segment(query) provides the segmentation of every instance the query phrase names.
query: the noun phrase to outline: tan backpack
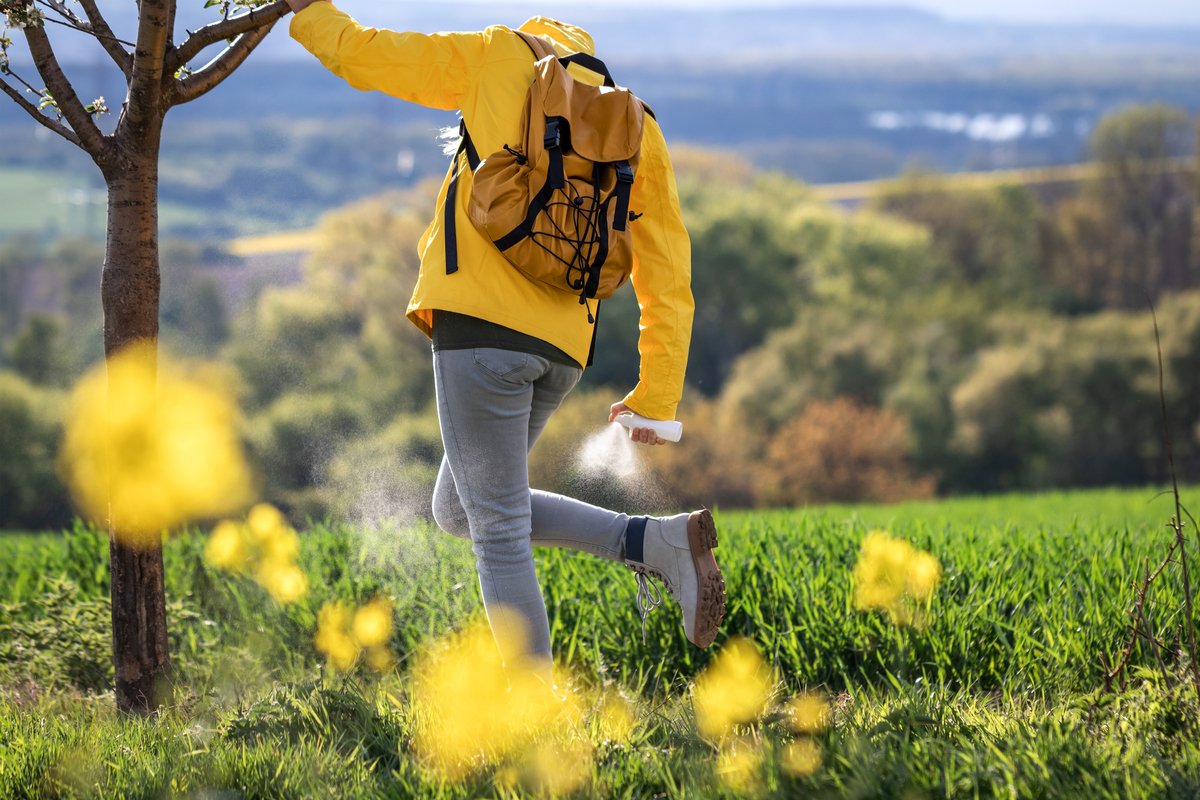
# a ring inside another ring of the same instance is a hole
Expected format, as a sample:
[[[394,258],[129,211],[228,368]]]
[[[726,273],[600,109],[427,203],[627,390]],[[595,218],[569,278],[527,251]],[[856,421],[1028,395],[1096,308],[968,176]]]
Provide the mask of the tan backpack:
[[[467,211],[472,222],[527,277],[578,296],[593,321],[589,299],[607,299],[631,275],[633,256],[629,224],[639,216],[630,212],[629,200],[640,150],[644,118],[649,109],[626,88],[617,87],[603,62],[580,52],[560,59],[546,39],[518,32],[537,58],[534,80],[527,94],[520,139],[480,161],[464,123],[458,154],[466,153],[475,177]],[[458,156],[446,203],[447,275],[458,268],[453,214],[458,171]],[[606,78],[602,88],[576,81],[565,68],[573,62]]]

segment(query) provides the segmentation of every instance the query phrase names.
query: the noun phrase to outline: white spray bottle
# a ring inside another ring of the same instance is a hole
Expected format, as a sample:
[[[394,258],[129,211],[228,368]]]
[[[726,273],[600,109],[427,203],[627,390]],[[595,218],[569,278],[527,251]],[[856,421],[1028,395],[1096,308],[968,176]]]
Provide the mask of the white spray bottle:
[[[682,423],[674,420],[657,420],[646,418],[631,412],[623,412],[617,416],[615,421],[631,431],[636,428],[648,428],[654,431],[660,438],[669,442],[679,442],[682,434]]]

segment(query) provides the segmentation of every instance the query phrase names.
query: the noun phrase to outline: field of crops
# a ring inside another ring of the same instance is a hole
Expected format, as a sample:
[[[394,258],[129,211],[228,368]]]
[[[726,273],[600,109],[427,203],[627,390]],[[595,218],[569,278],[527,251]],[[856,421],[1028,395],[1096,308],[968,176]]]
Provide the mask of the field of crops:
[[[484,764],[451,779],[428,767],[414,747],[410,667],[432,640],[480,614],[469,545],[421,525],[398,530],[362,530],[322,524],[302,533],[300,564],[310,577],[307,597],[283,608],[255,584],[214,570],[203,561],[203,534],[174,537],[166,546],[168,611],[177,684],[171,708],[152,720],[120,718],[113,709],[108,625],[106,540],[83,527],[65,535],[8,534],[0,540],[0,797],[519,796],[525,793],[597,797],[1194,797],[1200,795],[1200,706],[1191,692],[1165,688],[1185,667],[1135,651],[1126,689],[1106,695],[1100,658],[1121,650],[1136,575],[1167,550],[1171,501],[1146,489],[763,512],[717,513],[730,604],[724,633],[708,652],[688,645],[671,604],[650,616],[644,641],[629,571],[574,552],[537,552],[557,656],[579,697],[618,692],[632,711],[632,726],[620,737],[588,722],[586,774],[568,784],[529,783],[521,766]],[[856,609],[852,576],[864,536],[880,528],[939,559],[943,575],[920,626],[897,626],[884,614]],[[764,714],[737,729],[734,745],[701,734],[693,710],[694,682],[735,635],[751,640],[774,671],[774,701]],[[395,669],[333,674],[312,643],[319,610],[331,598],[359,604],[383,594],[397,610],[389,643]],[[828,723],[802,737],[789,725],[784,700],[816,695],[829,702]],[[1183,592],[1174,578],[1156,587],[1145,603],[1152,621],[1168,629],[1177,620]],[[812,758],[796,770],[794,744],[800,739]]]

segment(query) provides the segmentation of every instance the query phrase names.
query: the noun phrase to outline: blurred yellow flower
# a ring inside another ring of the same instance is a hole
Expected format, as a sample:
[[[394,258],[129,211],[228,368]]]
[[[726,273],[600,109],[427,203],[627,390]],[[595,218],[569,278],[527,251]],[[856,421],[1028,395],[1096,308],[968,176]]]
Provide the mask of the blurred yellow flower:
[[[377,598],[357,609],[336,601],[327,602],[318,614],[318,627],[314,642],[318,650],[326,655],[334,671],[347,672],[365,655],[365,663],[377,672],[382,673],[394,668],[395,659],[386,645],[392,631],[392,604],[384,598]]]
[[[316,648],[327,656],[330,664],[335,670],[343,672],[349,671],[354,665],[360,653],[360,649],[349,634],[348,629],[351,618],[350,610],[345,604],[335,601],[330,601],[325,604],[318,613],[318,626],[314,642]]]
[[[731,733],[735,725],[754,722],[762,715],[772,691],[773,676],[754,643],[747,639],[738,637],[730,640],[704,672],[696,679],[693,699],[698,727],[701,734],[710,739],[720,739]]]
[[[906,581],[906,589],[913,598],[920,601],[929,600],[941,578],[941,565],[933,555],[923,552],[917,552],[911,560]]]
[[[297,601],[306,595],[308,588],[308,580],[306,574],[296,565],[290,561],[272,559],[261,563],[255,573],[255,580],[279,603],[286,605]]]
[[[887,612],[893,623],[900,625],[920,624],[921,618],[914,607],[915,602],[928,603],[941,577],[941,565],[931,554],[915,549],[906,541],[892,537],[882,531],[871,531],[864,539],[853,575],[856,606],[862,610],[882,610]]]
[[[596,716],[598,730],[600,740],[605,742],[624,743],[630,738],[636,726],[636,721],[633,708],[629,701],[616,692],[606,692],[600,699],[597,709]]]
[[[591,752],[582,742],[576,741],[565,744],[543,741],[535,749],[527,761],[530,788],[537,794],[555,797],[571,793],[583,786],[590,778]]]
[[[821,733],[828,728],[831,716],[831,707],[827,701],[822,695],[815,693],[803,693],[791,699],[786,706],[786,721],[790,728],[798,733],[813,734]]]
[[[820,745],[810,738],[802,738],[788,744],[784,749],[781,761],[784,771],[793,776],[802,777],[814,774],[820,768],[823,761],[823,754]]]
[[[214,567],[238,574],[248,574],[278,602],[284,604],[296,602],[308,593],[308,577],[295,562],[300,550],[299,537],[279,511],[270,505],[259,504],[250,510],[245,523],[226,520],[221,522],[213,529],[205,548],[205,559]]]
[[[721,748],[716,768],[716,772],[722,783],[740,795],[755,794],[761,787],[761,771],[763,760],[763,754],[760,746],[755,741],[744,739],[736,739]]]
[[[355,613],[352,625],[352,635],[360,646],[367,648],[385,644],[391,636],[393,624],[393,611],[390,602],[382,598],[376,598],[358,609]]]
[[[155,344],[142,342],[130,345],[87,373],[72,392],[60,462],[67,484],[85,515],[95,522],[109,524],[121,540],[133,546],[149,547],[159,543],[161,532],[188,521],[235,511],[249,502],[251,481],[236,432],[237,409],[227,393],[210,377],[188,377],[166,359],[157,357]]]
[[[238,523],[230,521],[222,521],[213,530],[205,547],[205,559],[214,567],[231,572],[242,572],[246,567],[248,554],[241,528]]]
[[[531,664],[519,662],[503,665],[494,637],[485,622],[475,622],[457,634],[424,650],[413,669],[413,697],[417,720],[415,742],[418,751],[436,769],[451,779],[459,778],[483,762],[501,760],[520,749],[538,733],[578,725],[581,716],[576,701],[555,692],[553,687],[540,677]],[[514,628],[507,635],[511,644],[521,633]]]

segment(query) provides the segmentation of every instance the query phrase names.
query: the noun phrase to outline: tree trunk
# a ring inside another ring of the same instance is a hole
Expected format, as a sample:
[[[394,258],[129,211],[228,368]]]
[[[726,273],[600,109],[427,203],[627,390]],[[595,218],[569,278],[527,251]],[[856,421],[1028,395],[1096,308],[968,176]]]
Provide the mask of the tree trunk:
[[[120,167],[105,172],[108,186],[108,227],[102,283],[105,352],[108,357],[137,340],[157,340],[160,284],[157,207],[158,135],[149,135],[135,146],[121,148],[127,155]],[[161,540],[152,536],[153,546],[146,547],[144,537],[121,537],[121,531],[136,522],[109,518],[111,595],[116,699],[119,710],[147,714],[153,712],[168,695],[171,667],[168,648]]]

